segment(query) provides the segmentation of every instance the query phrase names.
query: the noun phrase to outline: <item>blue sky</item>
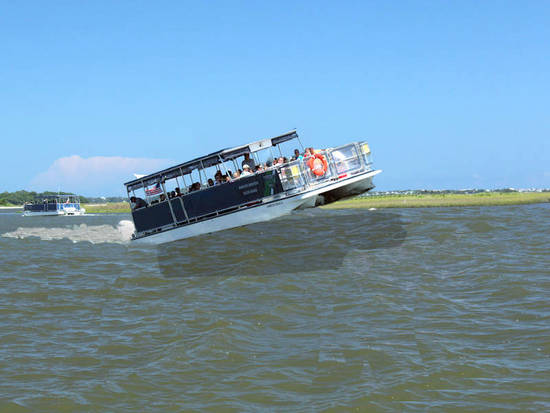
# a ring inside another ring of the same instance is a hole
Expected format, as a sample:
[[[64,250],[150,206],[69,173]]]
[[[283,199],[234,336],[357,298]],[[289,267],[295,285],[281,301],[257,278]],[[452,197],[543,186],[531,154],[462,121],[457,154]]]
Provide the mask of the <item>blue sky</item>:
[[[364,138],[371,144],[375,165],[385,171],[376,178],[377,189],[446,188],[550,187],[550,1],[404,1],[282,2],[88,1],[16,2],[0,1],[0,135],[2,151],[0,192],[22,189],[74,191],[86,195],[123,195],[123,182],[132,178],[131,172],[147,172],[226,147],[296,129],[305,144],[318,147],[334,146]]]

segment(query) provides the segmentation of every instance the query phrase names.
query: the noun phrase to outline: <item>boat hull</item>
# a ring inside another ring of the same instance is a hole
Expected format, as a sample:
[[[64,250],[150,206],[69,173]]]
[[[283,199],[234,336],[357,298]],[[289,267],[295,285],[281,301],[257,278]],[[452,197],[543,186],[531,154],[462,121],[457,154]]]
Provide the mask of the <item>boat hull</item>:
[[[22,215],[26,217],[33,216],[79,216],[85,214],[85,208],[77,209],[73,208],[71,209],[66,209],[47,211],[33,211],[25,210]]]
[[[58,216],[63,215],[65,214],[61,211],[56,210],[54,211],[25,211],[23,212],[23,216],[27,217],[32,216]]]
[[[322,192],[318,195],[315,206],[329,204],[344,199],[354,197],[369,191],[375,187],[373,183],[373,177],[381,172],[381,170],[375,170],[338,181],[334,184],[330,185]]]

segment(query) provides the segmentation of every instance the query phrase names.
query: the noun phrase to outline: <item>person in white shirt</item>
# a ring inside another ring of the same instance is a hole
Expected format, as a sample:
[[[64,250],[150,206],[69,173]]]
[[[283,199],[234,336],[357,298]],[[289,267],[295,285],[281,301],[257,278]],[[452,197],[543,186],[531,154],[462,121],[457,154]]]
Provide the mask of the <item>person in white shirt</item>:
[[[251,167],[247,164],[243,164],[243,172],[241,173],[241,177],[243,177],[248,176],[254,174],[251,171]]]

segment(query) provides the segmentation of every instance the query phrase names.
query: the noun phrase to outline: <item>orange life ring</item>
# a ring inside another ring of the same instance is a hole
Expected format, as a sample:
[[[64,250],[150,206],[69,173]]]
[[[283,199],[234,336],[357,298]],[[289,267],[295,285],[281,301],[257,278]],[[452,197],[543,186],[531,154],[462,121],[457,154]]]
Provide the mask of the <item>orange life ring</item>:
[[[308,159],[307,164],[308,166],[315,175],[319,176],[323,176],[326,172],[328,168],[328,164],[324,156],[320,154],[316,153]]]

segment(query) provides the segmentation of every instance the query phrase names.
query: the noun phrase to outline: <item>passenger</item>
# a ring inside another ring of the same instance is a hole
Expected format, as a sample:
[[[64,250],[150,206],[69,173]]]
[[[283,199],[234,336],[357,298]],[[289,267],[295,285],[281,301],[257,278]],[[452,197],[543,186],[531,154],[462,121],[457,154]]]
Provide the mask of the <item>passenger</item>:
[[[250,157],[250,153],[245,153],[244,155],[244,159],[242,162],[243,171],[245,165],[248,165],[251,170],[254,170],[255,166],[255,161]]]
[[[266,168],[271,168],[273,164],[274,163],[270,160],[267,160],[266,163]]]
[[[175,194],[178,198],[179,197],[182,195],[179,187],[176,187],[175,190]]]
[[[176,193],[175,191],[171,191],[170,194],[170,198],[174,198],[176,197]]]
[[[243,177],[248,176],[253,174],[249,165],[248,164],[244,164],[243,167],[243,172],[241,173],[241,177]]]
[[[161,194],[160,197],[160,201],[162,202],[166,200],[166,196],[163,194]]]
[[[310,148],[306,148],[306,151],[304,155],[304,159],[307,159],[309,157],[313,157],[318,151],[313,148],[314,147],[308,147]]]
[[[294,155],[291,160],[293,161],[294,160],[299,160],[303,159],[303,155],[301,155],[299,150],[297,149],[294,150]]]
[[[224,182],[228,182],[227,183],[232,181],[231,176],[227,175],[223,175]]]
[[[208,185],[209,187],[214,186],[214,182],[211,177],[210,179],[209,177],[208,181]]]
[[[222,183],[222,173],[219,169],[215,174],[214,177],[214,181],[215,179],[214,185],[218,185]]]
[[[265,169],[263,169],[263,165],[261,164],[258,165],[257,164],[254,172],[257,173],[261,172]]]
[[[237,179],[240,178],[241,175],[240,170],[237,170],[233,175],[233,179]]]
[[[132,196],[130,199],[131,204],[130,205],[132,210],[133,210],[145,207],[147,206],[146,202],[141,198]]]
[[[193,190],[196,191],[197,191],[201,189],[201,184],[199,182],[195,182],[193,185]]]

